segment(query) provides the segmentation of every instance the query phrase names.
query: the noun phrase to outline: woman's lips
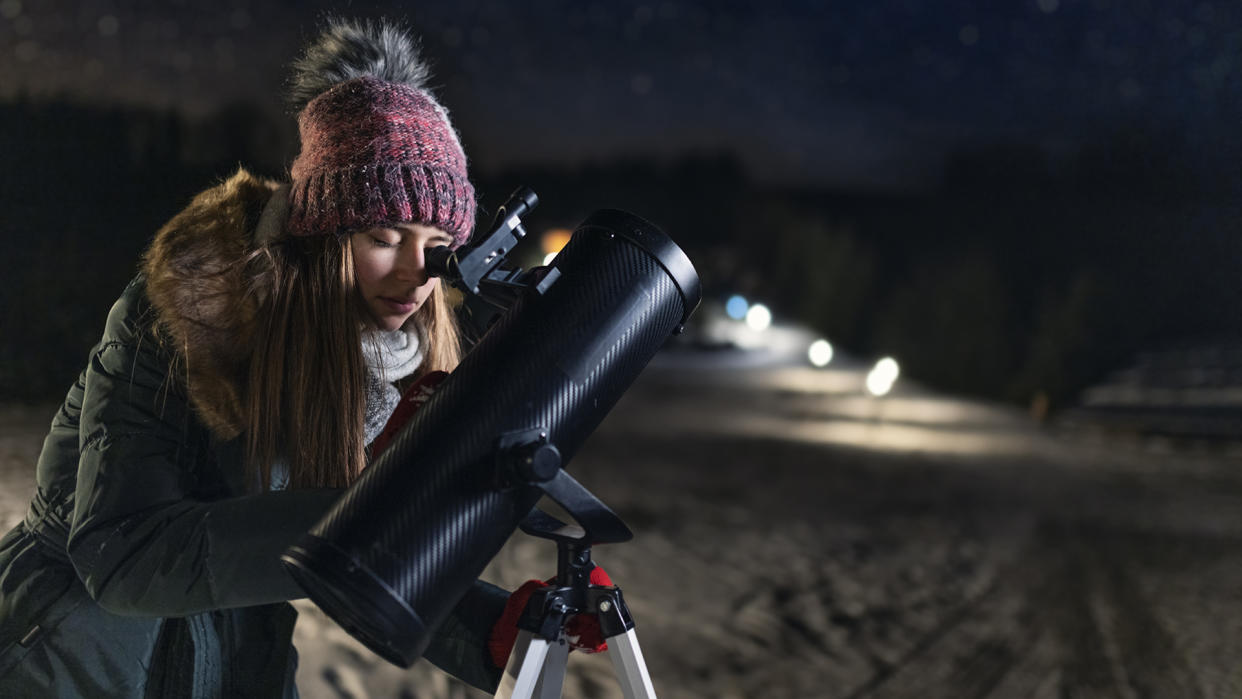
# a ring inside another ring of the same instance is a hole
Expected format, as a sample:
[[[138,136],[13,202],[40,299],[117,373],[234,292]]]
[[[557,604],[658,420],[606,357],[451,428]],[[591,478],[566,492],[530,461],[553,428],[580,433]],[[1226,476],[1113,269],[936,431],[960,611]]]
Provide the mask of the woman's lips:
[[[415,310],[415,304],[412,302],[407,302],[387,297],[379,297],[383,302],[396,313],[408,313]]]

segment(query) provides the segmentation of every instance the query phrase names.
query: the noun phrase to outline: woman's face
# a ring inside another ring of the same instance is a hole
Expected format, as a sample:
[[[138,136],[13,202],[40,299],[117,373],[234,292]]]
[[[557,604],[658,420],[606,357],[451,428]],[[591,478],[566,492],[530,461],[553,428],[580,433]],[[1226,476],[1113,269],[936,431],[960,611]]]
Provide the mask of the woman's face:
[[[426,249],[453,243],[452,237],[442,230],[425,224],[397,224],[393,227],[376,227],[352,234],[350,242],[355,269],[357,287],[377,327],[386,330],[398,329],[422,306],[438,283],[438,279],[430,277],[426,272],[424,254]]]

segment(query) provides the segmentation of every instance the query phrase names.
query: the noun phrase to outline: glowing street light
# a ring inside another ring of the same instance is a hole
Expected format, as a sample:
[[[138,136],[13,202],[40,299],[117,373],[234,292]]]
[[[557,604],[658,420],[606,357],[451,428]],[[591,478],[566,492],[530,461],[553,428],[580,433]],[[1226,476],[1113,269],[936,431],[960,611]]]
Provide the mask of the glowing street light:
[[[565,229],[551,229],[543,233],[541,240],[541,246],[544,253],[543,264],[545,266],[549,265],[559,252],[569,241],[572,235],[572,231]]]
[[[770,310],[762,304],[756,303],[749,308],[745,315],[745,323],[753,330],[758,331],[762,331],[768,328],[771,324],[772,318]]]
[[[897,362],[892,357],[884,357],[878,361],[868,374],[865,382],[868,392],[877,397],[883,396],[890,392],[900,372]]]
[[[735,320],[743,320],[749,308],[749,304],[744,297],[735,294],[728,298],[725,308],[727,316]]]
[[[830,343],[824,339],[818,339],[809,346],[808,351],[808,358],[812,365],[816,367],[823,367],[830,363],[833,357],[833,349]]]

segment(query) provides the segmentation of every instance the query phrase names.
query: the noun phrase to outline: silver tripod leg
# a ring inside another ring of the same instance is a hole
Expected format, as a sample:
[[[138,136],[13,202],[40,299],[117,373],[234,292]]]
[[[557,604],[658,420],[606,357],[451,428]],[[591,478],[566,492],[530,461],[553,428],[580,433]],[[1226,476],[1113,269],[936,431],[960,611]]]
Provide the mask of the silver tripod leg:
[[[569,646],[562,639],[552,643],[523,629],[518,636],[494,699],[557,699],[561,697],[569,650]]]
[[[557,699],[561,697],[566,670],[569,648],[563,639],[554,644],[523,629],[519,634],[494,699]],[[657,699],[634,629],[608,639],[609,653],[625,699]]]
[[[624,633],[607,639],[609,646],[608,652],[611,657],[621,688],[626,699],[655,699],[656,695],[634,630],[632,628]]]

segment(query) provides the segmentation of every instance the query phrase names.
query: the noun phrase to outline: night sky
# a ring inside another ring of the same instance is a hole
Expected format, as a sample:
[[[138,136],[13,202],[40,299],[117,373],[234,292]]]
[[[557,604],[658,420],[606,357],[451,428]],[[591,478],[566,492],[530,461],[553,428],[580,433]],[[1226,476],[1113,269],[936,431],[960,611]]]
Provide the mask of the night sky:
[[[1037,146],[1053,160],[1121,129],[1174,135],[1193,157],[1232,157],[1241,141],[1235,134],[1242,110],[1242,8],[1233,3],[1094,0],[803,2],[493,2],[477,0],[407,3],[144,2],[0,0],[0,97],[61,95],[98,103],[175,107],[201,117],[231,101],[246,100],[276,112],[284,68],[327,9],[349,17],[398,17],[420,34],[435,68],[437,91],[453,114],[475,168],[487,171],[521,165],[578,163],[622,154],[670,157],[690,149],[723,149],[738,153],[758,182],[910,190],[936,184],[947,152],[967,144],[1018,143]]]

